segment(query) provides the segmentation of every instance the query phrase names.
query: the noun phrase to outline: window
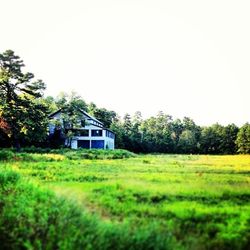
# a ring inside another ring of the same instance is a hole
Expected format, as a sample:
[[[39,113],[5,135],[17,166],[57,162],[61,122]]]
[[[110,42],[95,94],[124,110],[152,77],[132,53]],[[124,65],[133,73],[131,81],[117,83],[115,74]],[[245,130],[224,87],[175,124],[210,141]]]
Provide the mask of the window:
[[[91,136],[102,136],[102,130],[91,130]]]
[[[89,136],[89,130],[79,130],[79,135],[82,136],[87,136],[85,137]]]
[[[86,126],[86,124],[85,120],[81,120],[81,126],[84,127]]]
[[[110,131],[106,130],[106,137],[113,138],[114,138],[114,134]]]
[[[91,148],[102,149],[104,149],[104,140],[92,140],[91,143]]]
[[[80,148],[90,148],[90,141],[88,140],[78,140],[77,143],[77,147]]]

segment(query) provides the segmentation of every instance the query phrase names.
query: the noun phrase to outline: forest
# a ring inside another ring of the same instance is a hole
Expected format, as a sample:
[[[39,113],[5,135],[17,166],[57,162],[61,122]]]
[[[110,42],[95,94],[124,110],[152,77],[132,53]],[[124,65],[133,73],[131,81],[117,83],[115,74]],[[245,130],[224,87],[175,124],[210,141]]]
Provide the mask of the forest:
[[[65,114],[65,123],[70,123],[72,130],[78,117],[79,110],[85,110],[103,123],[108,128],[115,132],[116,136],[116,148],[126,149],[138,153],[154,153],[211,154],[250,154],[250,125],[247,121],[243,126],[239,127],[234,124],[228,124],[226,127],[217,123],[209,126],[199,126],[191,118],[185,117],[182,119],[174,119],[171,115],[161,111],[157,115],[144,119],[140,111],[135,112],[135,114],[125,114],[123,118],[115,111],[100,107],[93,103],[88,103],[79,95],[75,92],[69,93],[59,93],[56,97],[43,95],[46,88],[45,83],[41,80],[35,80],[34,74],[29,72],[23,72],[24,64],[22,60],[12,50],[8,50],[0,54],[0,147],[14,147],[18,150],[22,147],[27,147],[32,146],[44,148],[60,148],[64,146],[62,137],[58,136],[48,137],[48,131],[49,115],[59,109],[63,110]],[[71,136],[72,131],[65,128],[62,123],[60,128],[65,137]]]

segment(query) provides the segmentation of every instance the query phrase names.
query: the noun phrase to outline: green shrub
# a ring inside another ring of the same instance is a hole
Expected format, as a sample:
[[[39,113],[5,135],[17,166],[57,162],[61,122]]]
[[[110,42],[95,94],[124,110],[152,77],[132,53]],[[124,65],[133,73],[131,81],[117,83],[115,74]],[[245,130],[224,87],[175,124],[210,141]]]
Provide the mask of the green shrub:
[[[0,150],[0,161],[8,161],[13,159],[15,155],[12,151],[8,150]]]
[[[53,154],[62,155],[66,157],[67,159],[72,160],[91,159],[89,160],[96,159],[121,159],[126,158],[135,157],[135,154],[126,150],[116,149],[118,150],[112,150],[90,149],[78,149],[76,150],[64,148],[65,149],[54,149],[42,148],[31,147],[27,148],[23,148],[16,154],[13,149],[4,150],[0,150],[0,161],[12,161],[10,160],[21,161],[35,162],[42,161],[56,161],[60,160],[59,157],[50,157],[49,154]]]
[[[126,158],[135,157],[135,154],[126,150],[119,150],[121,149],[115,150],[110,150],[92,149],[80,149],[76,150],[72,150],[68,151],[68,150],[63,153],[68,159],[72,160],[91,159],[121,159]]]
[[[21,148],[20,152],[31,153],[37,153],[41,154],[46,153],[48,153],[52,150],[49,148],[44,148],[32,146],[30,147]]]
[[[0,172],[0,184],[2,187],[9,184],[16,184],[20,178],[20,174],[17,173],[12,171],[4,171]]]

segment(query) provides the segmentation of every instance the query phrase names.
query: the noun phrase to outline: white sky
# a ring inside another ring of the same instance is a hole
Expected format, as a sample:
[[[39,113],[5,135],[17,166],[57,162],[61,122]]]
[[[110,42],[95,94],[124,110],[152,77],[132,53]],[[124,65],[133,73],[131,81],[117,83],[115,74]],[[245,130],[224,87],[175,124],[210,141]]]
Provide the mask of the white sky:
[[[179,118],[186,116],[193,118],[198,125],[207,125],[217,122],[223,124],[234,123],[241,125],[250,120],[250,1],[210,0],[184,1],[136,0],[0,0],[0,53],[9,48],[13,50],[24,60],[28,70],[43,80],[47,85],[46,94],[55,96],[61,91],[68,91],[75,90],[88,102],[94,101],[98,106],[117,111],[121,116],[126,112],[133,113],[138,110],[142,111],[144,117],[154,115],[160,110]]]

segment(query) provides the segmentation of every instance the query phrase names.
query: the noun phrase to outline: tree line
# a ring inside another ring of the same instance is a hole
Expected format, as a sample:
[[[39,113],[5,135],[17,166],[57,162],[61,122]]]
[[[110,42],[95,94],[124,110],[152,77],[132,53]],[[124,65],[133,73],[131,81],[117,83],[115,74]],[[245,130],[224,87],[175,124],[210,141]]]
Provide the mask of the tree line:
[[[123,119],[111,124],[111,129],[116,132],[117,138],[117,146],[137,152],[181,153],[196,154],[225,154],[250,153],[250,124],[247,123],[240,128],[239,128],[234,124],[223,126],[218,123],[210,126],[203,127],[196,125],[194,121],[190,118],[186,117],[182,120],[178,119],[173,119],[170,115],[159,112],[157,116],[143,120],[139,111],[132,118],[127,114]]]
[[[12,50],[8,50],[0,54],[0,147],[9,147],[13,146],[18,149],[22,146],[59,147],[63,146],[63,140],[60,140],[60,136],[48,137],[48,131],[49,115],[59,109],[63,110],[65,123],[59,125],[60,131],[68,138],[73,136],[72,131],[80,116],[79,110],[84,110],[103,122],[105,126],[115,132],[116,136],[116,147],[126,149],[135,152],[149,153],[152,152],[167,153],[208,154],[223,154],[250,153],[250,124],[246,123],[242,127],[238,127],[234,124],[223,126],[218,123],[210,126],[199,126],[190,118],[186,117],[182,119],[174,119],[171,115],[160,112],[155,116],[144,119],[139,111],[132,116],[127,113],[122,119],[116,112],[97,107],[94,103],[87,104],[83,98],[75,93],[61,93],[56,97],[49,96],[45,97],[43,93],[46,88],[42,80],[34,80],[34,74],[27,72],[23,73],[24,63]]]

